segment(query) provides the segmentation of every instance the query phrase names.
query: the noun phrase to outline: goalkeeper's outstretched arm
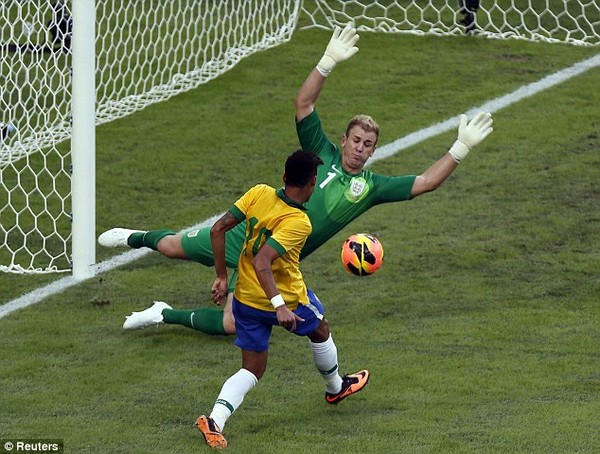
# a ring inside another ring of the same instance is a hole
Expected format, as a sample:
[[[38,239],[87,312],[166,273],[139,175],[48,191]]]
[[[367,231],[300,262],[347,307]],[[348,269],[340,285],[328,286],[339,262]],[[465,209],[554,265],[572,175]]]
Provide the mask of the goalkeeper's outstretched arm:
[[[413,185],[411,192],[412,197],[437,189],[448,177],[473,148],[483,141],[487,136],[493,132],[492,124],[493,120],[490,113],[480,112],[469,122],[466,115],[461,115],[458,130],[458,137],[448,152],[431,166],[427,170],[417,177]]]
[[[337,64],[350,58],[359,51],[356,43],[360,39],[353,25],[349,23],[343,30],[339,27],[336,27],[323,55],[313,70],[306,79],[298,93],[295,101],[296,111],[296,120],[300,121],[312,112],[327,76],[328,76]]]

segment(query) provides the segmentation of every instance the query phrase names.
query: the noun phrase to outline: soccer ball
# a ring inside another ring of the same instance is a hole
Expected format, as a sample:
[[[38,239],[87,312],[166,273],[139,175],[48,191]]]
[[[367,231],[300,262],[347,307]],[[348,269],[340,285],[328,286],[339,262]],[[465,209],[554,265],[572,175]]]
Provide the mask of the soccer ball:
[[[361,233],[352,235],[346,239],[341,248],[341,258],[344,268],[351,273],[360,276],[368,275],[372,274],[380,268],[383,262],[384,251],[381,242],[375,237],[371,235]]]

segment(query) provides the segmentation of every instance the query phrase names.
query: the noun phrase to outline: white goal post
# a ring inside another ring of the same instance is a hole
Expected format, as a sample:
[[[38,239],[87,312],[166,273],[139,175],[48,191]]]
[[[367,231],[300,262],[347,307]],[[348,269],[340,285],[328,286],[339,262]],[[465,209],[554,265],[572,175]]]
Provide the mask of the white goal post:
[[[0,271],[18,273],[73,272],[75,277],[87,277],[95,259],[94,126],[122,117],[212,80],[235,66],[242,58],[289,41],[296,28],[320,27],[329,29],[353,21],[361,31],[443,35],[447,36],[469,34],[476,38],[513,39],[590,46],[600,45],[600,3],[596,0],[412,0],[343,1],[339,0],[102,0],[0,0]]]

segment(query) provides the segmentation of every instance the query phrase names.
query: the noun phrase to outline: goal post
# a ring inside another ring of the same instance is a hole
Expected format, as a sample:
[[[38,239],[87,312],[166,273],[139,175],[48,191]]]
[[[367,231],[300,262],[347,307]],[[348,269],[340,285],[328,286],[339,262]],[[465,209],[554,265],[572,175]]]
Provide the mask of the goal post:
[[[96,99],[95,92],[95,0],[78,0],[73,3],[72,76],[72,165],[71,169],[72,177],[71,193],[72,207],[72,269],[74,279],[84,279],[92,276],[95,259],[95,223],[96,216],[95,177],[95,103]]]
[[[216,78],[253,53],[286,43],[297,28],[319,27],[329,29],[352,21],[362,31],[447,36],[470,34],[473,38],[514,39],[587,46],[600,45],[600,3],[595,0],[347,0],[193,0],[128,2],[123,0],[0,0],[0,209],[0,271],[15,273],[73,272],[75,277],[89,277],[95,257],[95,126],[115,120]]]

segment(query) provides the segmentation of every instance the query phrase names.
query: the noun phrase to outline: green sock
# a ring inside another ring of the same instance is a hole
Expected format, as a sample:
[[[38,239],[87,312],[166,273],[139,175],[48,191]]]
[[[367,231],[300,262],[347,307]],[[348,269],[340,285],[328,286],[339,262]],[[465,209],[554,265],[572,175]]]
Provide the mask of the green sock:
[[[212,308],[199,308],[194,310],[187,310],[165,309],[162,312],[165,324],[179,324],[202,332],[207,334],[216,335],[226,335],[223,325],[223,321],[224,315],[222,309]]]
[[[147,247],[157,251],[157,245],[160,240],[166,236],[175,235],[175,232],[170,230],[163,229],[161,230],[153,230],[145,232],[140,232],[131,234],[127,241],[128,245],[133,248]]]

